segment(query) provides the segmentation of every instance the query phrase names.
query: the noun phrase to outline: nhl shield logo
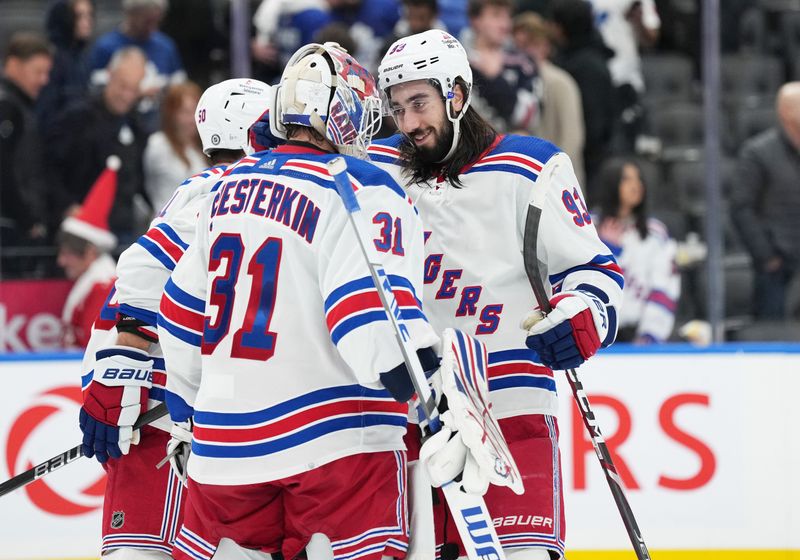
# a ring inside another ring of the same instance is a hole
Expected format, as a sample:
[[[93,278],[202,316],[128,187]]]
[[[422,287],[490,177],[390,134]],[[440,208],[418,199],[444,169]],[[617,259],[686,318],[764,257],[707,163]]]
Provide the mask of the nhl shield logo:
[[[114,511],[112,514],[112,518],[110,523],[111,529],[119,529],[124,525],[124,521],[125,515],[123,511]]]

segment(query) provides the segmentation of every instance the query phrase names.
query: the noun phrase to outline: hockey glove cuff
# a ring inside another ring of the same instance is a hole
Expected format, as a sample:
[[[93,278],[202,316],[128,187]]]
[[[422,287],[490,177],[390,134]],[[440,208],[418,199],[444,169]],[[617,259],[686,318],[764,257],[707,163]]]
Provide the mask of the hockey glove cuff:
[[[146,352],[128,347],[114,346],[97,351],[93,378],[84,394],[84,402],[80,416],[80,426],[83,433],[82,451],[88,457],[96,456],[102,464],[110,457],[117,458],[128,453],[130,446],[134,441],[133,425],[141,413],[146,410],[149,393],[152,383],[152,371],[153,361]]]
[[[543,318],[540,310],[532,311],[522,322],[521,327],[529,333],[525,344],[538,353],[541,361],[550,368],[563,370],[577,367],[597,352],[608,331],[608,320],[606,307],[597,297],[587,292],[575,290],[559,294],[550,300],[552,311]]]

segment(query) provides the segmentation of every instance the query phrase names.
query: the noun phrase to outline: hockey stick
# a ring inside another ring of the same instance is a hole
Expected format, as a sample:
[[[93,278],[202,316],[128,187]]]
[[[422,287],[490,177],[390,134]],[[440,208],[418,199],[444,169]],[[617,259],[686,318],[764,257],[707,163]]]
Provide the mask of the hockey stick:
[[[335,181],[336,187],[349,214],[349,220],[354,229],[363,255],[366,261],[382,304],[391,322],[406,365],[410,373],[414,388],[420,399],[420,408],[432,432],[437,432],[441,427],[435,402],[424,372],[414,348],[410,343],[410,334],[401,316],[401,311],[393,293],[387,276],[369,239],[363,216],[348,175],[346,161],[339,157],[328,162],[328,171]],[[455,483],[451,482],[441,487],[468,556],[469,560],[506,560],[483,497],[463,492]]]
[[[28,470],[13,477],[0,485],[0,497],[1,497],[38,479],[78,459],[83,456],[82,450],[82,446],[78,445],[53,457]],[[138,418],[133,427],[134,429],[138,429],[159,419],[168,413],[166,403],[162,403],[145,412]]]
[[[567,369],[565,373],[585,426],[591,438],[593,446],[603,471],[635,552],[639,560],[650,560],[650,556],[631,508],[624,493],[622,483],[607,447],[581,382],[578,377],[575,369]],[[525,269],[538,304],[545,315],[552,310],[539,270],[536,248],[538,230],[542,209],[531,202],[528,208],[524,234],[524,246],[523,255]]]

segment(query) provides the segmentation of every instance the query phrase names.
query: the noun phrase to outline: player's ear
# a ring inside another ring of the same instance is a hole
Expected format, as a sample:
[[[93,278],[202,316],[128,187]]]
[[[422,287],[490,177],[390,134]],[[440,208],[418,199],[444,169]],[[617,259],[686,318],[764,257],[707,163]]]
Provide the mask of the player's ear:
[[[453,89],[453,97],[451,101],[451,107],[454,113],[457,114],[463,109],[466,98],[464,88],[462,84],[456,83]]]

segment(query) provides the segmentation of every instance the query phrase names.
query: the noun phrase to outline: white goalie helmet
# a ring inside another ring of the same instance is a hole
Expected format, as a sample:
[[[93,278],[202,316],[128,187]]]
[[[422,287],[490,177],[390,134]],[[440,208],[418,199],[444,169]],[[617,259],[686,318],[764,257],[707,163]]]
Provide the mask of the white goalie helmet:
[[[255,123],[270,109],[273,103],[271,86],[257,80],[249,79],[230,79],[208,87],[199,100],[195,113],[196,124],[202,143],[203,151],[207,156],[215,150],[242,150],[248,153],[252,152],[248,136],[248,129]]]
[[[284,71],[276,94],[277,132],[285,139],[286,132],[285,125],[298,125],[312,128],[332,143],[340,153],[366,158],[366,148],[381,126],[381,99],[374,79],[366,69],[336,43],[307,44],[293,54]]]
[[[473,76],[466,51],[457,39],[443,30],[433,29],[397,40],[391,46],[381,61],[378,72],[378,85],[385,94],[387,99],[391,99],[391,88],[396,85],[419,80],[431,80],[438,86],[445,101],[447,118],[453,123],[454,135],[451,147],[443,161],[450,157],[458,143],[460,121],[470,104]],[[451,109],[451,104],[457,78],[461,81],[465,89],[465,101],[461,111],[454,115]]]

